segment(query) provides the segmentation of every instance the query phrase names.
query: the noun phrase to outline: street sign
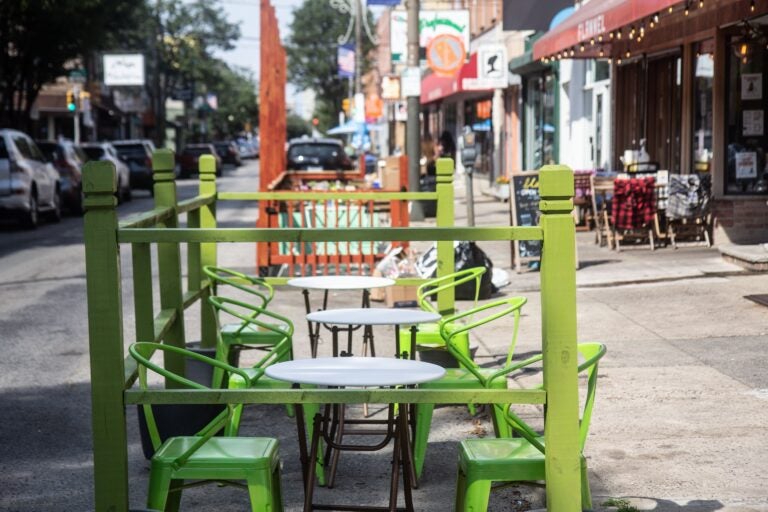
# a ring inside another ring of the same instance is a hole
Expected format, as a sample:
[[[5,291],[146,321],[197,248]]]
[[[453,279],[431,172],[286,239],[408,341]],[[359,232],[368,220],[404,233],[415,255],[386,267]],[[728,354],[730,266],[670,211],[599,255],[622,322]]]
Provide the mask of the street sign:
[[[104,80],[104,84],[108,86],[143,86],[145,83],[145,75],[144,54],[105,54],[103,58]]]
[[[453,76],[460,70],[463,65],[466,58],[466,50],[461,39],[456,36],[448,34],[442,34],[433,38],[430,42],[427,48],[427,61],[428,65],[436,74],[444,76]]]
[[[479,87],[484,89],[489,88],[506,88],[508,84],[507,55],[506,46],[498,44],[483,44],[478,49],[478,79]]]
[[[86,70],[81,68],[76,69],[69,70],[68,77],[70,82],[77,83],[85,83],[87,75]]]
[[[401,77],[401,93],[404,98],[411,96],[421,97],[421,73],[419,67],[408,67],[403,70]]]
[[[381,86],[382,90],[382,98],[386,100],[395,100],[400,99],[400,78],[396,76],[382,76],[382,82]]]
[[[191,88],[186,88],[182,89],[177,89],[173,91],[171,95],[172,99],[179,101],[191,101],[193,97],[193,92]]]

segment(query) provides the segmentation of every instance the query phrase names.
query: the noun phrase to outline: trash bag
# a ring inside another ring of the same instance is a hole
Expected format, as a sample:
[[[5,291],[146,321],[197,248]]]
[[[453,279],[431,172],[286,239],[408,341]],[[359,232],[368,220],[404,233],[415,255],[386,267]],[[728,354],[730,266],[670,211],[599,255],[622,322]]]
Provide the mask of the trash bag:
[[[455,271],[463,270],[476,267],[484,267],[486,271],[481,278],[478,299],[488,299],[499,289],[492,283],[493,264],[487,254],[473,242],[455,242],[454,247]],[[423,254],[416,263],[416,269],[422,278],[436,278],[437,260],[437,247],[434,245]],[[475,300],[475,281],[473,280],[460,285],[456,289],[455,296],[456,300]]]

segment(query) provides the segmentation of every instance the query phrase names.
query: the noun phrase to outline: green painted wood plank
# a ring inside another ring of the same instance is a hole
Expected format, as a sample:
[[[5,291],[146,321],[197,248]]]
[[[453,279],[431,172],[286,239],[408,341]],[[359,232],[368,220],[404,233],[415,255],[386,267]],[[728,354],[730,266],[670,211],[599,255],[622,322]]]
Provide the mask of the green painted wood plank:
[[[566,166],[544,166],[540,172],[541,217],[540,221],[546,242],[543,247],[541,259],[541,301],[544,386],[548,395],[545,421],[546,465],[546,491],[548,510],[555,512],[580,512],[580,488],[579,405],[577,367],[578,363],[576,317],[575,230],[572,212],[566,209],[572,198],[562,198],[566,194],[573,194],[573,174]]]
[[[183,294],[183,305],[184,309],[187,309],[196,303],[200,299],[203,297],[209,286],[208,282],[206,280],[201,288],[202,289],[188,291]]]
[[[127,217],[119,223],[120,228],[143,228],[157,225],[170,218],[174,215],[173,209],[164,207],[162,208],[154,208],[148,211],[135,214]]]
[[[438,195],[436,214],[436,223],[439,228],[446,228],[453,227],[455,219],[454,208],[454,188],[453,184],[454,166],[453,160],[449,158],[439,158],[436,163],[436,191]],[[442,240],[437,242],[437,262],[436,277],[442,277],[455,272],[455,252],[453,240]],[[437,307],[440,315],[449,315],[455,312],[455,288],[451,287],[439,292],[437,296]]]
[[[543,240],[542,228],[536,227],[514,227],[500,226],[477,228],[462,227],[446,228],[365,228],[351,229],[249,228],[226,228],[193,230],[180,228],[174,229],[152,228],[119,230],[118,239],[120,243],[153,242],[177,243],[202,242],[247,242],[270,241],[304,243],[313,242],[375,241],[379,240],[394,241],[417,241],[464,240],[487,241],[530,240]]]
[[[184,317],[180,247],[178,241],[165,241],[157,245],[160,306],[163,311],[170,310],[175,310],[174,320],[168,328],[164,330],[163,342],[172,345],[183,348],[185,344]],[[160,225],[159,230],[169,232],[178,228],[178,218],[176,214],[177,194],[174,171],[175,163],[174,155],[170,150],[160,149],[153,153],[152,162],[154,185],[154,196],[156,207],[173,209],[174,214]],[[176,374],[185,375],[185,359],[177,354],[167,354],[164,360],[165,367]],[[176,382],[166,379],[166,387],[177,387]]]
[[[208,302],[208,297],[213,293],[210,284],[203,286],[203,292],[200,298],[201,302],[200,326],[201,332],[201,347],[215,347],[217,340],[217,332],[216,311]],[[211,159],[201,159],[199,163],[199,195],[216,197],[217,191],[215,162]],[[200,260],[198,264],[202,276],[202,268],[206,266],[217,266],[217,243],[201,243],[200,248]],[[211,229],[217,227],[216,210],[216,201],[201,206],[200,213],[200,228]]]
[[[105,161],[94,161],[86,164],[83,173],[83,188],[85,195],[84,230],[89,339],[94,486],[94,506],[97,511],[124,512],[128,507],[128,465],[125,408],[123,403],[124,369],[124,356],[120,256],[115,240],[118,225],[115,196],[117,179],[113,163]]]
[[[124,389],[129,389],[136,381],[138,377],[138,365],[136,361],[129,355],[124,358]]]
[[[202,207],[215,203],[216,199],[216,194],[199,194],[198,196],[179,202],[177,208],[177,213],[181,214],[202,209]]]
[[[283,404],[316,403],[432,403],[451,404],[486,403],[545,404],[547,395],[543,390],[520,389],[499,390],[491,389],[467,390],[374,389],[300,389],[266,390],[253,389],[243,390],[154,390],[142,391],[137,389],[125,391],[125,400],[127,404],[154,403],[158,404],[247,403]]]
[[[277,201],[314,201],[337,200],[385,201],[400,200],[437,200],[439,195],[435,192],[314,192],[310,193],[306,192],[219,192],[217,196],[219,200],[234,200],[243,201],[247,200],[262,201],[272,200]]]
[[[154,339],[155,328],[154,326],[153,281],[151,261],[151,244],[132,244],[132,257],[134,292],[134,319],[136,336],[137,340],[145,340]]]
[[[178,314],[176,309],[166,309],[159,312],[154,321],[154,332],[152,341],[159,342],[164,339],[173,328],[176,323]],[[136,338],[140,341],[145,341],[141,338]]]

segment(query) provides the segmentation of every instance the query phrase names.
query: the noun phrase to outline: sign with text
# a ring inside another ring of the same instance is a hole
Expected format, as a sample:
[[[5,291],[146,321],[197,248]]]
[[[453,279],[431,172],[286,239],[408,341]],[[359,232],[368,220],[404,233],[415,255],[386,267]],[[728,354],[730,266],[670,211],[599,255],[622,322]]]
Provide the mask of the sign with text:
[[[512,188],[510,196],[510,205],[512,216],[512,225],[517,226],[536,226],[539,222],[539,173],[531,171],[513,175],[510,184]],[[514,242],[515,258],[516,266],[519,272],[520,262],[538,260],[541,256],[541,242],[520,240]]]
[[[419,33],[420,47],[426,49],[433,38],[443,34],[453,35],[460,39],[465,51],[469,48],[470,30],[469,23],[470,19],[468,10],[421,10],[419,14]],[[390,14],[390,50],[393,63],[405,63],[407,59],[407,15],[405,11],[399,10],[393,10]]]
[[[108,86],[143,86],[145,83],[145,75],[144,54],[104,54],[103,58],[104,84]]]

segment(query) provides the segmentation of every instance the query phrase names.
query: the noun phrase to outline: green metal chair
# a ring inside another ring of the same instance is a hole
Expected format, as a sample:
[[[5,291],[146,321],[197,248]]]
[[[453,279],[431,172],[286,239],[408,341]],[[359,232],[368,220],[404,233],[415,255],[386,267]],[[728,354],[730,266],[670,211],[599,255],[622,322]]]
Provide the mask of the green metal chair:
[[[449,352],[459,363],[461,367],[448,369],[441,379],[419,385],[423,389],[481,389],[485,388],[506,389],[507,385],[506,374],[518,369],[519,363],[512,365],[512,357],[516,346],[520,314],[520,310],[527,301],[525,297],[512,297],[494,301],[448,317],[443,320],[440,331]],[[463,344],[457,344],[454,340],[466,337],[471,330],[509,315],[513,316],[512,336],[504,366],[500,369],[481,368],[463,351]],[[423,469],[434,404],[416,404],[415,409],[416,415],[413,447],[416,476],[420,477]],[[504,408],[500,406],[494,406],[491,411],[491,416],[497,437],[508,437],[512,434],[505,419]],[[459,321],[472,316],[472,320],[464,325]],[[473,315],[484,314],[476,320]]]
[[[507,421],[511,428],[522,437],[502,439],[469,439],[461,442],[459,450],[459,465],[455,508],[456,512],[483,511],[487,509],[492,481],[512,482],[521,481],[545,481],[545,454],[544,437],[537,433],[510,409],[507,413]],[[587,392],[580,423],[580,450],[583,451],[588,432],[594,403],[598,371],[598,362],[606,352],[606,347],[598,343],[578,344],[578,350],[585,361],[579,365],[579,373],[585,372],[587,376]],[[581,495],[582,509],[589,511],[592,507],[586,460],[582,453],[581,460]],[[526,365],[541,360],[541,356],[530,358]]]
[[[178,511],[183,488],[197,485],[204,480],[229,485],[244,485],[240,481],[244,481],[249,492],[252,512],[278,512],[283,510],[277,440],[272,438],[251,438],[213,437],[227,426],[234,411],[234,406],[230,404],[210,423],[194,436],[172,437],[161,443],[150,405],[143,405],[145,415],[155,449],[151,462],[147,507],[168,512]],[[241,370],[222,362],[178,347],[154,343],[140,342],[129,346],[129,353],[137,361],[140,387],[144,390],[148,389],[147,369],[185,388],[206,390],[210,388],[172,372],[152,362],[151,358],[155,351],[178,354],[210,365],[230,375],[249,380],[253,378]],[[185,486],[184,480],[195,480]]]
[[[246,293],[253,300],[253,304],[259,308],[252,313],[254,318],[266,310],[268,305],[274,297],[274,288],[262,279],[233,270],[221,267],[207,266],[202,270],[214,285],[214,295],[221,295],[219,288],[223,285],[230,286]],[[277,332],[273,329],[263,329],[254,324],[242,320],[238,322],[220,324],[219,330],[228,355],[231,346],[236,346],[240,349],[267,349],[283,340],[282,332]],[[279,329],[286,330],[288,324],[282,321],[272,324]],[[292,348],[287,358],[292,359]]]
[[[432,303],[440,292],[450,289],[454,289],[463,284],[474,280],[475,292],[474,307],[477,306],[482,275],[487,271],[484,267],[475,267],[430,280],[420,285],[417,289],[417,300],[421,310],[441,314]],[[444,319],[437,323],[419,325],[416,337],[416,350],[445,350],[445,342],[440,333],[441,326],[445,323]],[[464,332],[454,337],[454,343],[457,349],[468,358],[471,359],[469,336],[468,332]],[[409,327],[402,327],[398,333],[399,353],[410,350],[411,342],[411,332]],[[449,324],[448,329],[452,330],[455,326]]]
[[[292,384],[263,375],[263,369],[272,364],[290,359],[292,345],[293,325],[290,320],[278,314],[248,303],[226,297],[212,296],[207,299],[217,312],[222,312],[238,319],[254,330],[259,329],[282,335],[280,341],[271,346],[268,352],[250,368],[239,368],[240,372],[225,381],[222,370],[214,370],[213,382],[218,384],[217,388],[225,386],[230,389],[290,389]],[[238,435],[242,415],[243,405],[238,403],[233,409],[231,419],[226,428],[226,435],[231,436]],[[304,404],[303,408],[306,421],[305,427],[310,437],[313,429],[313,418],[319,411],[319,404]],[[227,361],[229,346],[225,341],[224,335],[220,334],[217,341],[216,360]],[[319,483],[324,484],[325,478],[321,458],[319,457],[317,472]],[[294,405],[287,404],[286,409],[290,417],[294,417]],[[276,325],[265,317],[279,321],[285,325]],[[217,324],[219,320],[216,314]]]

